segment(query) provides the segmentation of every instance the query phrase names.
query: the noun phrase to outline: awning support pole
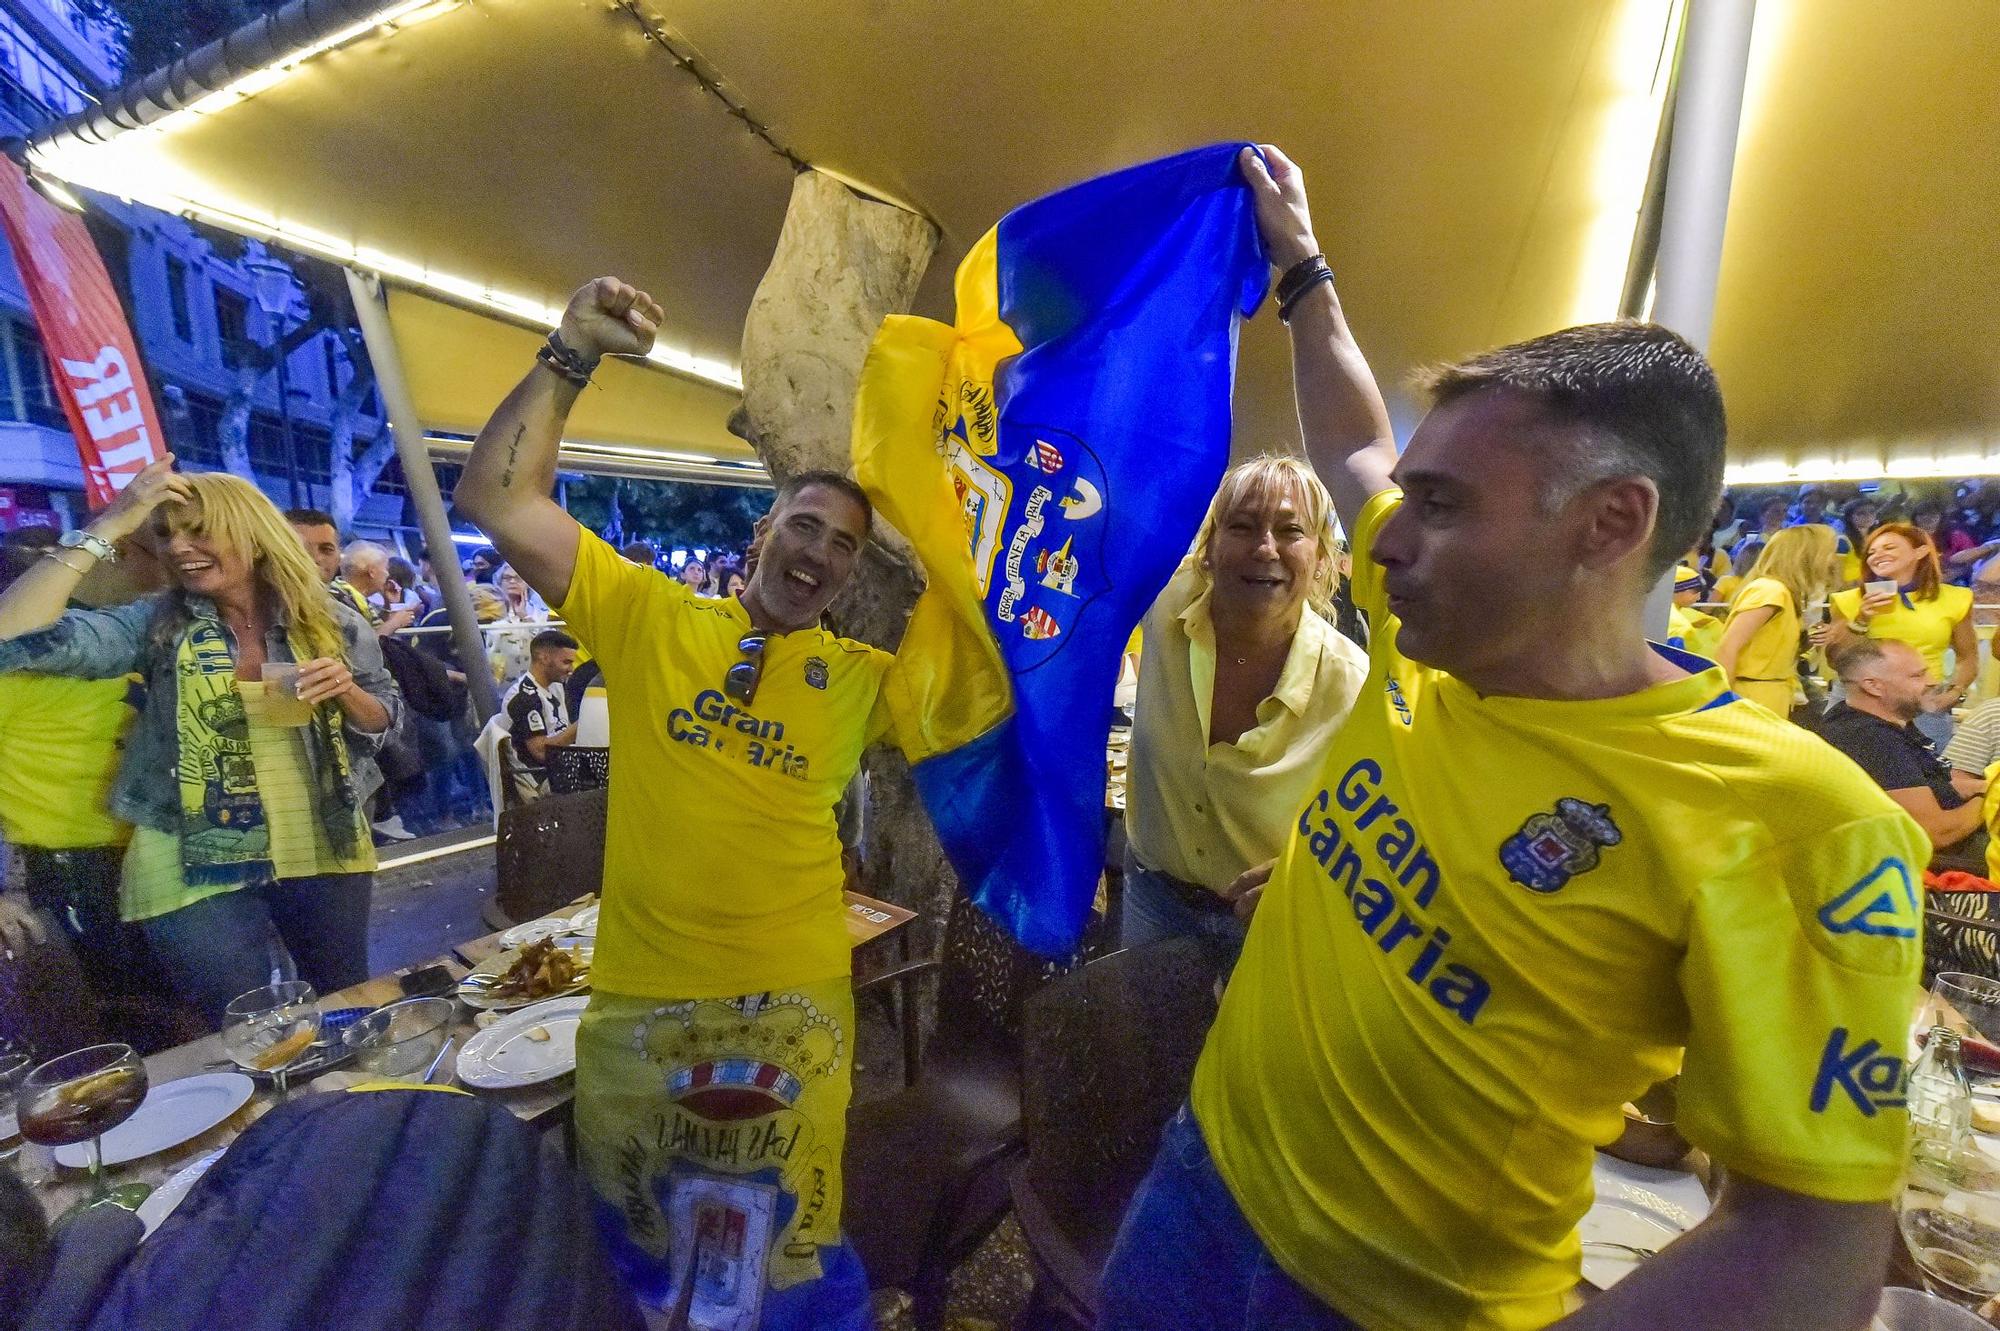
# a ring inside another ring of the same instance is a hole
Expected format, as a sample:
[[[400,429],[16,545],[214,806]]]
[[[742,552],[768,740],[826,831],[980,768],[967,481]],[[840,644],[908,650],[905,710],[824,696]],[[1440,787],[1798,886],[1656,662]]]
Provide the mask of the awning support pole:
[[[376,275],[346,269],[346,279],[388,418],[411,502],[417,512],[427,551],[449,618],[455,650],[481,725],[498,711],[498,699],[484,641],[452,538],[449,519],[424,439],[424,431],[407,387],[380,280]]]
[[[1711,334],[1755,13],[1755,0],[1689,0],[1679,57],[1659,240],[1653,319],[1676,331],[1705,353]],[[1648,599],[1646,620],[1649,630],[1664,638],[1674,579],[1670,571]]]

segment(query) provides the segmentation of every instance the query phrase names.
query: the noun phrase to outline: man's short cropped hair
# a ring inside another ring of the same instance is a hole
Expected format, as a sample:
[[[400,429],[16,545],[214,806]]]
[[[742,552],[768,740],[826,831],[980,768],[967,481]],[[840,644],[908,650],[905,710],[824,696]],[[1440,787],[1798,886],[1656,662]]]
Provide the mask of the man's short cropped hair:
[[[1887,656],[1889,650],[1885,640],[1872,638],[1859,638],[1836,652],[1831,662],[1840,680],[1851,686],[1874,673]]]
[[[782,509],[789,500],[809,488],[821,487],[834,490],[853,500],[861,509],[864,515],[864,529],[872,526],[873,506],[865,490],[850,477],[832,470],[816,469],[798,473],[789,478],[778,488],[773,505],[773,512]]]
[[[288,523],[294,526],[324,526],[337,529],[337,524],[331,514],[320,510],[308,508],[292,508],[285,511],[284,515]]]
[[[1659,493],[1659,509],[1648,567],[1653,576],[1666,572],[1700,539],[1715,514],[1724,471],[1726,424],[1722,396],[1713,369],[1697,349],[1666,327],[1635,320],[1571,327],[1424,372],[1418,380],[1437,406],[1484,389],[1503,389],[1534,399],[1553,424],[1575,427],[1577,438],[1567,457],[1553,458],[1542,503],[1551,513],[1590,485],[1618,476],[1641,475],[1651,480]]]
[[[538,633],[531,639],[530,646],[531,655],[545,651],[574,650],[579,648],[579,642],[569,634],[556,630],[545,630]]]

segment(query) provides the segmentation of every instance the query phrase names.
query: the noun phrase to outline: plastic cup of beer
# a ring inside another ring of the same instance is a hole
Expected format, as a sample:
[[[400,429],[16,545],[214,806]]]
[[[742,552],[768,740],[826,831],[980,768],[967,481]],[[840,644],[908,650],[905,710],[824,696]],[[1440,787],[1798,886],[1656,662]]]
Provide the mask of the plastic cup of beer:
[[[313,715],[313,706],[299,698],[299,665],[287,662],[265,662],[262,668],[267,721],[274,726],[302,727],[310,723]]]

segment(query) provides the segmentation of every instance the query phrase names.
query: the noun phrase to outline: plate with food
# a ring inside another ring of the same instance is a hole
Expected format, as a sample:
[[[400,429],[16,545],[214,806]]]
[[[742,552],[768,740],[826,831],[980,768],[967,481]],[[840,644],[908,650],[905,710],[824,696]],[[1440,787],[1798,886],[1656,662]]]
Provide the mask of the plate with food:
[[[555,1079],[574,1070],[576,1035],[588,998],[568,997],[538,1003],[507,1015],[469,1039],[458,1055],[456,1069],[460,1082],[481,1089],[507,1089],[530,1086]]]
[[[458,996],[471,1007],[487,1010],[510,1010],[547,999],[573,994],[589,988],[593,943],[549,938],[533,941],[521,947],[505,950],[479,964],[458,984]]]

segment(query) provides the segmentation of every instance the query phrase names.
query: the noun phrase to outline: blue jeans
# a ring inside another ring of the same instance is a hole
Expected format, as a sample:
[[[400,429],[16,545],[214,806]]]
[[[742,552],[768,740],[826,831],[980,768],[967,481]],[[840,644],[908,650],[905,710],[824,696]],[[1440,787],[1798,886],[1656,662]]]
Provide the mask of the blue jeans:
[[[1226,982],[1240,954],[1248,926],[1229,910],[1199,909],[1187,903],[1166,876],[1141,865],[1128,847],[1124,859],[1124,886],[1120,946],[1131,949],[1168,938],[1195,937],[1203,940],[1221,979]]]
[[[1185,1104],[1167,1127],[1153,1165],[1126,1213],[1102,1279],[1099,1331],[1200,1331],[1206,1327],[1236,1331],[1361,1331],[1358,1326],[1325,1305],[1279,1268],[1248,1224],[1215,1167],[1191,1110]]]
[[[227,1004],[237,996],[271,982],[273,964],[296,972],[324,995],[368,979],[368,925],[373,876],[365,873],[328,875],[257,883],[214,896],[141,923],[149,945],[176,989],[219,1029]]]

